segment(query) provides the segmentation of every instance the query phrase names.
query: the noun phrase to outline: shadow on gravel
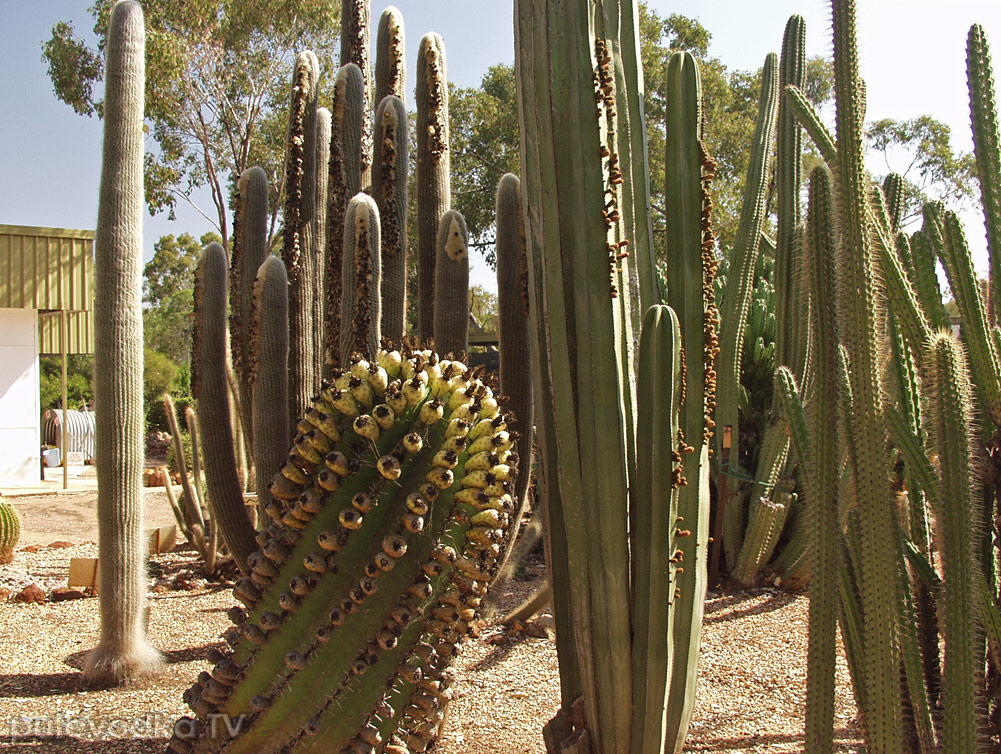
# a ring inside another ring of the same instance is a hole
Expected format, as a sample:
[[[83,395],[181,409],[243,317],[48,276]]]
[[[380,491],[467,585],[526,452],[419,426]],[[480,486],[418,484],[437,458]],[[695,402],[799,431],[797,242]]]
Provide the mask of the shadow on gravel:
[[[774,734],[770,735],[757,735],[736,737],[703,743],[691,741],[691,733],[685,744],[685,752],[768,752],[770,747],[782,744],[805,744],[805,735]],[[862,750],[857,743],[839,742],[835,740],[834,751],[855,754]],[[849,739],[853,741],[858,737],[858,732],[845,728],[834,730],[836,739]]]
[[[70,736],[20,736],[0,735],[0,750],[7,754],[162,754],[167,742],[167,738],[129,738],[105,740],[83,740]]]
[[[705,609],[705,619],[707,623],[732,621],[755,615],[763,614],[786,606],[791,603],[797,598],[797,594],[772,590],[755,590],[743,592],[724,593],[708,598]],[[751,602],[745,608],[738,608],[740,603]],[[767,596],[765,600],[752,602],[763,595]],[[725,611],[724,615],[716,615]]]
[[[0,698],[12,698],[41,697],[74,693],[85,689],[80,672],[67,672],[63,673],[39,674],[12,674],[0,675]],[[5,721],[0,721],[1,730]],[[0,746],[0,751],[8,751]]]

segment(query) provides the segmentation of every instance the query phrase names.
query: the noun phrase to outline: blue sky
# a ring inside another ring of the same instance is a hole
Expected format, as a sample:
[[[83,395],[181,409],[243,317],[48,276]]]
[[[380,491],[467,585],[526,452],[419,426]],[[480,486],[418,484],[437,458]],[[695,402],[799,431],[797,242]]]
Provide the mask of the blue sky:
[[[57,20],[73,21],[78,33],[89,33],[93,24],[86,10],[93,0],[46,0],[39,2],[0,0],[5,22],[0,28],[0,58],[5,74],[0,81],[0,161],[6,178],[0,184],[0,223],[92,229],[96,218],[102,130],[98,120],[78,116],[53,96],[39,48]],[[971,148],[965,77],[965,38],[972,22],[983,24],[995,50],[995,73],[1001,82],[1001,0],[859,0],[859,28],[862,70],[868,86],[869,118],[890,117],[901,119],[928,113],[952,126],[955,145],[964,150]],[[698,18],[712,34],[711,52],[732,68],[757,68],[769,51],[778,51],[788,15],[799,12],[807,22],[808,54],[831,54],[828,4],[819,0],[771,0],[765,4],[738,0],[651,0],[650,5],[664,15],[675,12]],[[475,86],[490,64],[513,62],[512,3],[508,0],[397,0],[406,20],[409,66],[421,35],[430,29],[439,32],[446,41],[449,79],[460,86]],[[147,219],[145,230],[146,257],[151,256],[154,242],[163,234],[189,232],[197,236],[211,228],[193,209],[179,205],[175,223],[162,216]],[[979,269],[986,269],[982,221],[976,212],[964,215]],[[490,274],[481,263],[474,270],[473,281],[490,284]],[[389,3],[373,2],[373,19]],[[883,165],[872,165],[875,172],[885,172]]]

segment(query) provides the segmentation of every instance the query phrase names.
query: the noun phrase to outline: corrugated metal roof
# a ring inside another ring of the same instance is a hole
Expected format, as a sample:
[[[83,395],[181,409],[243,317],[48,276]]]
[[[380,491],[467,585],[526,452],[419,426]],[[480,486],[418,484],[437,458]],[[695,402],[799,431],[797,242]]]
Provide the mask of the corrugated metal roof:
[[[68,335],[67,348],[67,354],[86,354],[93,353],[94,349],[93,318],[91,312],[67,312]],[[61,311],[39,313],[39,354],[44,355],[58,355],[62,353],[61,339]]]
[[[46,228],[26,226],[0,225],[0,308],[16,308],[46,310],[91,311],[93,307],[94,273],[93,262],[94,231]]]

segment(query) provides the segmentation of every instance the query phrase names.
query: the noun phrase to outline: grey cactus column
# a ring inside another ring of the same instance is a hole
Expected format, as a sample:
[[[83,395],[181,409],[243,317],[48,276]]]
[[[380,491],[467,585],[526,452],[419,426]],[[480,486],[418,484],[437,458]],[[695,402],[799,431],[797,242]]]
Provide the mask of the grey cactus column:
[[[378,204],[382,225],[382,336],[396,345],[403,341],[406,319],[407,239],[407,216],[408,200],[407,183],[409,164],[407,117],[403,100],[391,95],[381,101],[376,112],[376,140],[374,156],[373,187],[372,194]]]
[[[86,661],[85,676],[91,684],[117,684],[153,672],[161,662],[158,652],[147,642],[143,620],[146,581],[142,497],[142,471],[144,466],[143,413],[143,344],[141,298],[144,133],[145,37],[141,4],[130,0],[115,5],[108,28],[103,160],[95,249],[95,340],[96,454],[98,481],[97,517],[99,534],[101,639]]]
[[[469,298],[469,261],[468,252],[469,236],[464,217],[456,210],[450,210],[441,217],[436,245],[438,253],[435,268],[434,340],[436,349],[440,355],[454,354],[456,358],[468,350]]]

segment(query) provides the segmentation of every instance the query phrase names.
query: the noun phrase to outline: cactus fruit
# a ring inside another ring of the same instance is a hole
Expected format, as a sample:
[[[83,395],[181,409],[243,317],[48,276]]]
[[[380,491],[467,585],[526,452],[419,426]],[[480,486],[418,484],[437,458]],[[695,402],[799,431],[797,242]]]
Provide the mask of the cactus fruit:
[[[435,302],[435,267],[437,255],[437,239],[441,218],[450,206],[450,166],[448,108],[448,93],[444,42],[438,34],[430,32],[421,39],[418,54],[416,94],[417,113],[416,134],[417,153],[416,157],[417,195],[418,332],[420,340],[427,341],[433,337]]]
[[[95,246],[95,364],[94,387],[97,426],[96,455],[99,487],[97,505],[99,556],[102,564],[100,579],[101,640],[88,657],[84,676],[92,683],[119,683],[152,672],[160,663],[159,654],[147,643],[142,618],[146,591],[145,542],[143,527],[142,476],[144,458],[142,308],[141,299],[144,135],[145,35],[142,7],[138,2],[127,0],[114,5],[109,24],[105,81],[103,162]]]
[[[201,447],[204,458],[205,474],[213,526],[218,528],[236,564],[246,576],[251,572],[246,558],[254,551],[254,529],[247,514],[236,466],[225,358],[227,333],[226,321],[228,265],[225,251],[219,243],[210,243],[202,254],[196,274],[195,295],[195,318],[198,370],[198,379],[192,382],[192,392],[198,403],[203,439]]]
[[[468,350],[469,301],[469,235],[464,218],[457,210],[449,210],[441,217],[436,244],[434,322],[434,340],[436,349],[442,354],[453,354],[457,359]]]
[[[19,540],[21,528],[20,517],[15,508],[9,503],[0,501],[0,565],[12,563],[14,555],[14,549]]]
[[[358,194],[348,202],[344,223],[342,273],[341,278],[342,292],[341,313],[342,317],[340,351],[343,361],[356,352],[371,360],[379,346],[381,321],[381,235],[379,210],[374,200],[366,194]]]
[[[425,751],[434,739],[451,693],[450,660],[458,653],[508,536],[514,479],[506,423],[490,388],[458,362],[438,360],[431,352],[406,353],[380,351],[369,361],[356,358],[316,399],[302,422],[312,428],[296,437],[295,448],[272,484],[271,523],[258,537],[262,549],[251,556],[253,575],[238,582],[234,594],[247,607],[231,609],[230,647],[184,696],[197,718],[178,725],[169,749],[174,752],[339,751]],[[236,726],[212,725],[219,715],[227,715]],[[482,452],[488,462],[470,470]]]
[[[376,131],[372,195],[378,204],[381,222],[382,262],[382,279],[381,292],[383,304],[381,334],[393,343],[401,343],[405,331],[407,262],[407,215],[408,205],[407,186],[409,171],[409,144],[405,104],[399,97],[390,95],[381,101],[376,111]]]

